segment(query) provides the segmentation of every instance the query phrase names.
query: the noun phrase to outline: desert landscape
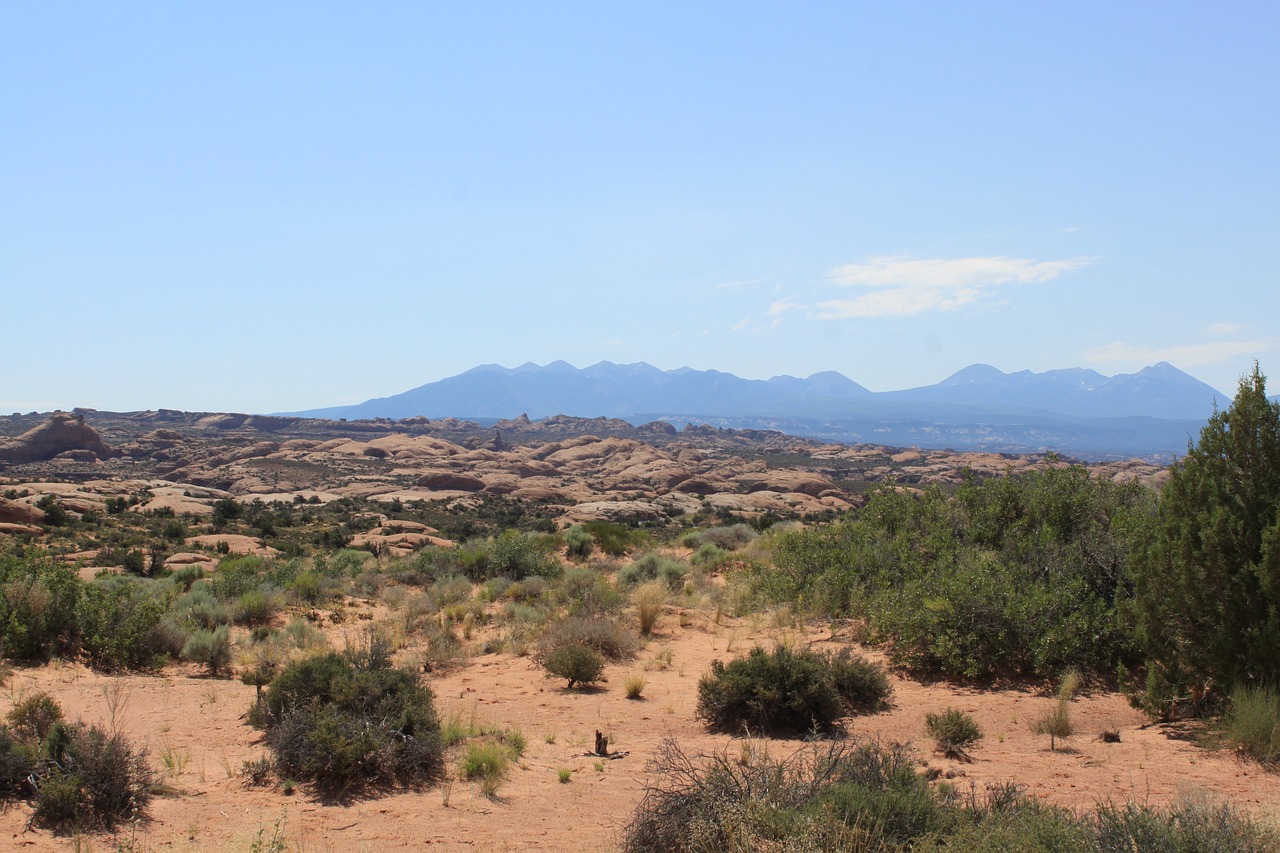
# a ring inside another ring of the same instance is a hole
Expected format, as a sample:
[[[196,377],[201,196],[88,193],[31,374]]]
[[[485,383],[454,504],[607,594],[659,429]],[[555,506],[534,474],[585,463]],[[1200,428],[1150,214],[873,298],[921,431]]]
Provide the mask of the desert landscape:
[[[909,744],[912,766],[936,788],[966,792],[1011,782],[1041,802],[1084,812],[1106,802],[1163,808],[1185,802],[1226,804],[1266,826],[1275,824],[1280,797],[1271,772],[1228,747],[1208,746],[1212,726],[1185,718],[1161,723],[1134,706],[1114,678],[1095,673],[1070,701],[1072,735],[1054,748],[1033,724],[1054,706],[1054,677],[1042,672],[972,679],[923,675],[896,660],[863,619],[750,597],[743,584],[795,530],[819,530],[863,509],[874,495],[942,495],[968,484],[1076,471],[1087,481],[1150,492],[1168,479],[1169,469],[1136,460],[1083,467],[1049,454],[1018,456],[830,444],[773,433],[576,418],[516,419],[485,427],[459,421],[355,422],[164,412],[121,414],[82,411],[3,420],[0,531],[13,554],[43,554],[91,586],[130,581],[165,602],[164,618],[189,641],[207,607],[220,608],[228,649],[220,663],[181,643],[142,666],[120,665],[84,650],[12,667],[0,705],[5,716],[33,696],[51,696],[65,718],[120,733],[147,752],[156,793],[144,811],[97,825],[48,825],[23,795],[9,801],[0,828],[15,849],[370,850],[406,848],[508,850],[618,850],[672,743],[687,756],[785,757],[807,749],[803,734],[716,730],[700,714],[700,681],[716,661],[732,661],[756,647],[853,654],[887,670],[888,698],[879,708],[840,719],[834,735],[847,743]],[[450,742],[438,771],[419,784],[356,786],[339,794],[274,767],[264,732],[248,720],[258,692],[289,660],[360,647],[375,638],[430,691]],[[599,675],[571,688],[547,671],[548,638],[576,619],[606,621],[612,646]],[[984,735],[973,749],[949,754],[936,749],[925,722],[950,708],[969,716]],[[502,541],[537,543],[523,568],[466,569],[465,554],[497,561]],[[500,743],[508,759],[492,778],[466,770],[472,744]],[[230,588],[248,576],[266,596],[257,613]],[[641,593],[658,585],[657,604]]]

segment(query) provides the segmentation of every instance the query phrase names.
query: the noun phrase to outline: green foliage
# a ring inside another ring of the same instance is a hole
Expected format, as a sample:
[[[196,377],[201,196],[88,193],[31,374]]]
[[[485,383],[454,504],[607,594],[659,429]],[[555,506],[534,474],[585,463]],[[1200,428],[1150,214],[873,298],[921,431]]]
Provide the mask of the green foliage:
[[[1238,686],[1231,692],[1229,709],[1224,721],[1224,728],[1227,739],[1243,754],[1266,765],[1275,765],[1280,762],[1280,695],[1275,690],[1258,686]]]
[[[198,630],[191,634],[182,651],[182,657],[189,661],[204,664],[211,676],[217,677],[231,662],[231,645],[227,626],[223,625],[211,630]]]
[[[611,619],[591,617],[569,617],[555,622],[549,625],[540,642],[541,655],[545,655],[562,646],[585,646],[594,650],[607,659],[614,661],[626,660],[634,656],[638,645],[638,638],[634,633]]]
[[[543,665],[549,674],[567,679],[567,688],[572,689],[575,685],[592,683],[598,681],[603,671],[604,659],[595,649],[585,645],[559,645],[543,657]]]
[[[1070,712],[1071,701],[1079,685],[1080,679],[1078,673],[1071,669],[1062,678],[1057,696],[1049,711],[1032,721],[1031,725],[1033,733],[1049,735],[1051,751],[1056,751],[1056,740],[1070,738],[1076,731]]]
[[[1215,412],[1201,432],[1198,441],[1173,468],[1150,529],[1138,545],[1134,562],[1135,609],[1138,632],[1155,677],[1168,683],[1167,693],[1176,696],[1211,694],[1244,685],[1274,685],[1280,682],[1280,405],[1266,398],[1265,379],[1256,366],[1250,376],[1242,378],[1234,401],[1226,411]],[[1155,710],[1171,711],[1169,704]]]
[[[628,587],[657,579],[664,581],[670,589],[678,589],[683,582],[688,570],[687,566],[681,561],[653,551],[641,556],[619,571],[617,578],[619,586]]]
[[[969,749],[984,737],[981,729],[972,716],[957,708],[948,708],[938,713],[926,713],[925,722],[926,732],[934,739],[937,750],[950,757],[963,759],[967,757]]]
[[[614,522],[596,520],[581,524],[582,529],[589,533],[602,552],[611,557],[620,557],[633,550],[644,547],[649,541],[649,536],[643,531]]]
[[[884,490],[874,494],[855,520],[772,536],[772,567],[750,562],[730,579],[739,597],[756,606],[784,603],[824,615],[861,617],[867,621],[874,640],[888,641],[891,660],[916,672],[972,679],[1017,675],[1046,676],[1073,665],[1087,672],[1113,672],[1118,663],[1134,660],[1134,647],[1116,607],[1128,597],[1128,531],[1151,503],[1139,487],[1120,487],[1073,467],[1006,478],[965,482],[952,497],[934,489],[919,496]]]
[[[155,775],[147,760],[147,751],[135,747],[124,735],[81,723],[69,725],[53,720],[42,744],[26,729],[26,737],[0,726],[0,792],[9,796],[31,794],[30,780],[35,783],[33,821],[56,830],[110,828],[121,822],[141,816],[149,802]]]
[[[55,495],[47,494],[36,500],[35,506],[44,512],[43,525],[50,527],[61,527],[70,523],[72,519]]]
[[[432,694],[413,673],[388,667],[385,656],[370,648],[358,665],[346,656],[332,653],[291,663],[274,679],[262,700],[250,712],[250,723],[265,730],[281,778],[310,779],[325,796],[341,797],[361,789],[397,784],[414,785],[437,779],[443,765],[443,749]]]
[[[96,668],[110,670],[152,668],[160,664],[172,645],[166,641],[161,622],[168,609],[168,600],[150,592],[141,582],[122,579],[110,584],[96,583],[86,584],[78,608],[78,625],[81,637],[81,646],[90,664]]]
[[[46,659],[52,655],[70,648],[75,636],[77,608],[83,584],[71,568],[43,554],[21,556],[11,553],[0,553],[0,655],[16,660],[29,661]]]
[[[594,549],[595,543],[594,537],[582,527],[574,526],[565,530],[561,535],[566,547],[567,556],[571,559],[580,561],[588,558]]]
[[[495,796],[499,786],[506,777],[513,757],[511,749],[503,743],[495,740],[487,739],[468,743],[460,765],[463,777],[469,780],[480,779],[482,793],[489,797]]]
[[[1102,804],[1087,812],[1076,813],[1042,803],[1015,785],[990,785],[963,798],[933,789],[915,769],[913,757],[906,747],[847,739],[809,745],[779,760],[755,748],[744,761],[717,752],[702,763],[689,758],[670,740],[661,745],[656,763],[658,772],[626,828],[621,847],[623,853],[708,853],[725,850],[767,850],[833,853],[848,851],[956,850],[968,853],[1005,853],[1009,851],[1069,851],[1076,853],[1239,851],[1259,853],[1276,849],[1277,835],[1227,806],[1180,804],[1165,810],[1139,804]]]
[[[891,691],[886,677],[874,678],[875,665],[847,658],[834,658],[780,644],[772,653],[757,645],[746,657],[729,662],[713,661],[710,672],[699,681],[697,715],[713,729],[731,732],[789,733],[796,734],[832,730],[841,718],[852,711],[878,709],[888,701]]]
[[[8,722],[14,736],[21,740],[38,743],[44,741],[54,726],[64,719],[60,705],[46,692],[38,692],[15,702],[7,717]]]

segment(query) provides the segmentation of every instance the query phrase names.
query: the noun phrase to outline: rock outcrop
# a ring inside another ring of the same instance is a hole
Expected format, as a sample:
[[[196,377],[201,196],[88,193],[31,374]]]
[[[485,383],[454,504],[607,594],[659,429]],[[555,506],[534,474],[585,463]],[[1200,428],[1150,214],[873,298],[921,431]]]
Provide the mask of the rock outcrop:
[[[29,430],[16,438],[0,441],[0,461],[17,464],[50,460],[70,451],[87,451],[97,458],[109,458],[119,454],[104,442],[98,432],[84,421],[83,417],[63,412],[55,412],[46,423]]]

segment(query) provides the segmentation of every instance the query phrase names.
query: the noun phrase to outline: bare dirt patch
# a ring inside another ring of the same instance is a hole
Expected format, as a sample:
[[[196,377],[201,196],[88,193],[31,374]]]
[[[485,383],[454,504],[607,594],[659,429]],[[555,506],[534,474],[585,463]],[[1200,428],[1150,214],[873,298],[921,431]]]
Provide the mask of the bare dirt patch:
[[[687,753],[742,749],[738,738],[708,734],[695,717],[698,679],[713,659],[744,654],[754,642],[788,641],[833,647],[827,627],[778,629],[767,617],[716,620],[712,613],[668,611],[657,634],[632,662],[609,666],[599,690],[569,691],[526,658],[505,654],[478,655],[428,679],[440,712],[524,732],[527,751],[492,800],[481,794],[478,785],[461,779],[425,790],[396,792],[343,805],[323,805],[301,785],[289,796],[278,786],[251,789],[240,774],[243,763],[266,754],[258,732],[243,721],[255,691],[237,680],[205,678],[196,667],[172,666],[159,675],[108,676],[68,662],[14,671],[0,697],[0,713],[33,691],[49,691],[71,718],[117,725],[150,749],[154,765],[180,794],[154,800],[148,819],[118,835],[87,838],[89,849],[113,849],[120,837],[149,850],[247,850],[255,839],[281,831],[295,850],[612,850],[650,778],[649,761],[664,738],[676,738]],[[892,711],[848,720],[849,734],[916,744],[920,759],[956,785],[1014,780],[1051,802],[1075,807],[1131,799],[1159,806],[1187,795],[1207,795],[1230,802],[1268,821],[1280,814],[1280,787],[1273,776],[1224,752],[1210,752],[1146,722],[1118,693],[1087,693],[1072,704],[1078,734],[1060,752],[1050,752],[1047,738],[1031,734],[1030,723],[1053,699],[1028,690],[981,691],[895,678]],[[955,706],[973,715],[986,733],[967,763],[936,756],[924,731],[924,714]],[[0,815],[0,838],[14,850],[65,850],[73,840],[26,827],[30,809],[18,804]],[[597,729],[609,736],[611,749],[628,753],[615,761],[589,756]],[[638,672],[647,680],[640,700],[625,699],[623,681]],[[755,741],[780,755],[799,747],[798,741]],[[1119,743],[1103,743],[1098,736],[1105,730],[1119,730]]]

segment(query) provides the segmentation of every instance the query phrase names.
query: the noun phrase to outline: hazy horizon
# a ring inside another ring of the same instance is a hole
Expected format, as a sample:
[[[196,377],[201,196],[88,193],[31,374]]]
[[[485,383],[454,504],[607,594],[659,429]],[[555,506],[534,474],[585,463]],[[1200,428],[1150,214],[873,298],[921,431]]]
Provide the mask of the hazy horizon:
[[[3,334],[12,367],[0,381],[0,411],[175,409],[254,412],[314,409],[391,395],[486,364],[634,362],[725,371],[751,380],[834,370],[876,392],[930,385],[976,362],[1008,372],[1087,367],[1110,377],[1165,360],[1227,395],[1257,359],[1265,373],[1279,343],[1280,175],[1277,164],[1280,7],[1117,4],[675,4],[499,3],[473,8],[401,3],[129,4],[77,7],[12,4],[1,11],[0,93],[10,131],[0,162],[0,284],[4,293]]]

